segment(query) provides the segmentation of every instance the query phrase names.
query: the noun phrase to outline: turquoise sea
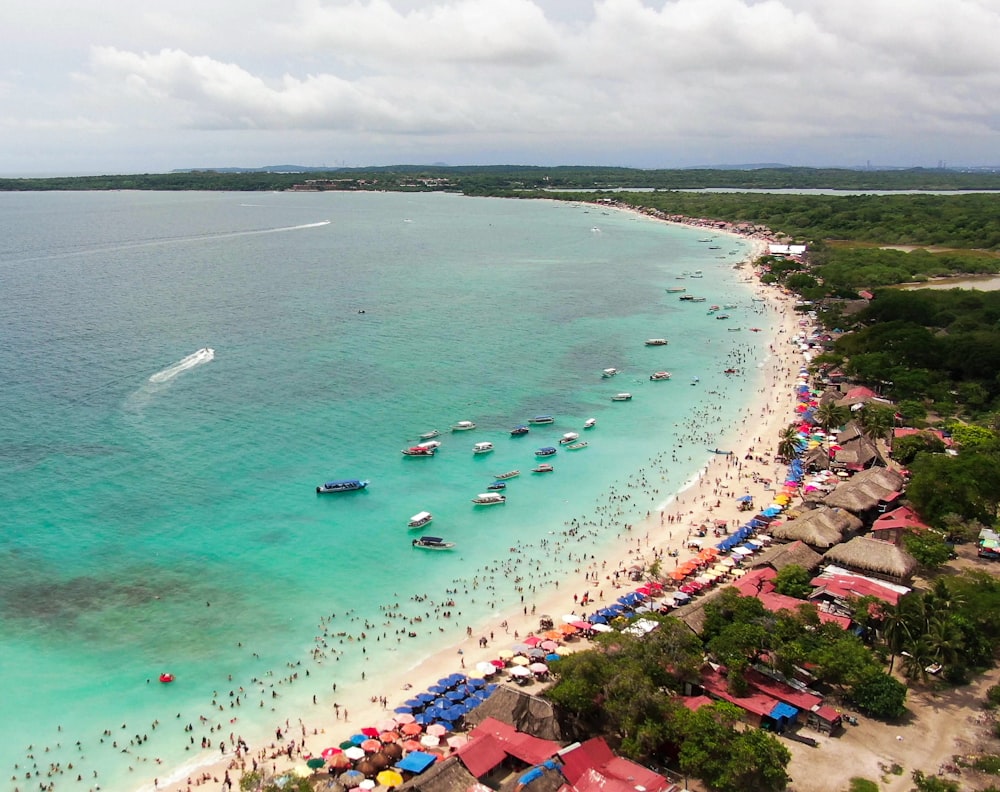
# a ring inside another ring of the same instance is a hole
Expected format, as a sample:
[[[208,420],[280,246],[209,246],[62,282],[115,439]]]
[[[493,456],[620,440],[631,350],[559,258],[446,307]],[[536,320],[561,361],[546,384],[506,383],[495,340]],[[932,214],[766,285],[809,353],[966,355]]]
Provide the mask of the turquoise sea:
[[[231,708],[220,713],[210,702],[266,676],[310,671],[309,682],[283,688],[280,703],[240,710],[240,734],[264,732],[282,711],[294,717],[317,691],[328,705],[333,681],[345,688],[384,669],[411,665],[440,643],[549,584],[567,561],[548,538],[576,519],[594,524],[573,546],[598,549],[616,540],[623,521],[638,519],[684,485],[732,431],[738,411],[749,401],[766,345],[770,320],[752,300],[747,271],[734,269],[746,245],[725,235],[706,245],[706,233],[580,205],[422,193],[0,193],[0,679],[0,789],[138,789],[201,751],[181,727],[215,711],[228,734]],[[382,620],[387,609],[420,613],[414,595],[440,601],[458,590],[462,619],[418,626],[404,642],[340,644],[338,661],[316,661],[320,621],[336,613],[347,633]],[[598,506],[682,441],[683,451],[654,495],[632,498],[622,515],[596,517]],[[514,548],[532,560],[532,589],[498,575],[488,597],[465,595],[470,582]],[[586,450],[557,453],[552,476],[531,476],[535,451],[594,416]],[[458,543],[448,554],[411,548],[408,517],[425,508],[435,515],[428,532]],[[517,468],[505,506],[477,509],[470,501],[499,472]],[[399,452],[433,427],[442,431],[440,452],[432,459],[408,459]],[[369,478],[367,491],[318,497],[314,487],[329,478]],[[508,429],[541,412],[555,415],[555,424],[512,439]],[[707,297],[707,303],[681,303],[671,286]],[[711,304],[735,304],[724,322],[705,312]],[[493,441],[493,454],[472,456],[473,442]],[[458,420],[476,421],[474,432],[446,432]],[[665,368],[674,374],[669,382],[649,382],[649,373]],[[155,682],[165,669],[178,677],[172,686]],[[722,374],[732,364],[746,372],[740,380]],[[632,391],[630,403],[611,402],[617,391]],[[645,347],[649,337],[667,337],[666,347]],[[623,372],[602,380],[607,366]]]

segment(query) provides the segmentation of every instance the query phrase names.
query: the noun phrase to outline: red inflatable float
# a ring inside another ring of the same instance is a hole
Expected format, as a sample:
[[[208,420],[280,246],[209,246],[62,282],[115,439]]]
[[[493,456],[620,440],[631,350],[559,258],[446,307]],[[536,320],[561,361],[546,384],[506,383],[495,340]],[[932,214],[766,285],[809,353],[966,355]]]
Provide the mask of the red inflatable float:
[[[172,673],[166,672],[159,675],[159,681],[162,683],[170,683],[175,680],[175,676]]]

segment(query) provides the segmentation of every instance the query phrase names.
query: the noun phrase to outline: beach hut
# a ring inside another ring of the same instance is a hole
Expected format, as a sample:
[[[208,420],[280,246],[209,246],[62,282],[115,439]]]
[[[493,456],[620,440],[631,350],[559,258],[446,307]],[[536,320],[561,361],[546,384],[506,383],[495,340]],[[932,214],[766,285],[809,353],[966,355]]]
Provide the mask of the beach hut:
[[[818,508],[806,512],[803,516],[780,525],[770,527],[770,533],[775,539],[789,542],[800,541],[811,547],[824,550],[842,542],[845,537],[860,531],[863,526],[861,520],[849,512],[839,508]]]
[[[476,726],[488,718],[492,718],[512,726],[518,731],[549,740],[563,741],[561,726],[557,719],[552,704],[546,700],[507,686],[500,686],[489,698],[465,717],[467,725]]]
[[[855,537],[848,542],[835,547],[824,554],[824,560],[863,574],[867,574],[899,583],[904,583],[911,578],[918,565],[916,560],[903,549],[890,543],[866,537]]]

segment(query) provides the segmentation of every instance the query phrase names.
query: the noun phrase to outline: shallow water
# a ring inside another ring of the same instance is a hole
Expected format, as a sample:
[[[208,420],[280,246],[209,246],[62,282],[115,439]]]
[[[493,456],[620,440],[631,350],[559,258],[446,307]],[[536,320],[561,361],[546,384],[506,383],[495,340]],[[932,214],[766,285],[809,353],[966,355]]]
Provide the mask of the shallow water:
[[[706,233],[578,205],[440,195],[125,193],[0,194],[0,313],[3,433],[0,437],[0,670],[6,683],[0,720],[0,766],[13,787],[33,788],[22,776],[57,763],[56,788],[134,789],[194,754],[183,726],[203,716],[230,731],[231,691],[245,687],[239,729],[245,736],[302,705],[313,693],[414,663],[444,637],[552,584],[570,554],[600,547],[683,485],[723,440],[753,390],[753,373],[764,356],[749,326],[769,327],[735,263],[745,245],[721,236],[714,251],[699,241]],[[592,417],[599,419],[585,450],[558,452],[551,476],[530,475],[535,450]],[[425,532],[457,542],[452,553],[413,550],[406,519],[424,508],[435,515]],[[499,472],[519,468],[502,507],[476,508],[470,501]],[[442,430],[442,450],[432,459],[408,459],[398,452],[432,427]],[[314,486],[329,478],[369,478],[365,492],[317,497]],[[509,428],[543,412],[557,421],[512,439]],[[686,304],[664,288],[682,285],[708,300]],[[725,322],[706,312],[712,304],[736,303]],[[439,618],[432,605],[455,597],[453,618]],[[470,433],[444,431],[463,418],[478,423]],[[474,457],[472,444],[492,440],[495,452]],[[669,382],[649,382],[651,371],[671,370]],[[309,683],[280,682],[309,668]],[[155,682],[165,669],[177,675],[171,686]],[[668,347],[646,347],[648,337],[667,337]],[[563,533],[574,519],[582,526],[570,542]],[[628,390],[633,401],[614,404],[611,394]],[[721,373],[731,365],[747,372],[738,380]],[[702,279],[677,277],[699,268]],[[602,380],[609,365],[623,373]]]

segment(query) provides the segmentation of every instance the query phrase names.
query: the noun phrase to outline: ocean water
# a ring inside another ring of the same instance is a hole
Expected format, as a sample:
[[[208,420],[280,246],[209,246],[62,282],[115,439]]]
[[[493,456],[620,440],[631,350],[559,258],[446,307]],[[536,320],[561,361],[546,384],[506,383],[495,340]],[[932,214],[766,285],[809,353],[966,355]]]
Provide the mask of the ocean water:
[[[768,319],[736,264],[747,248],[727,236],[706,245],[704,232],[581,205],[426,194],[114,193],[0,194],[0,676],[0,789],[34,789],[41,778],[61,789],[138,789],[201,753],[181,727],[191,722],[232,730],[229,691],[240,685],[254,692],[239,711],[239,733],[251,736],[304,709],[313,693],[329,704],[332,682],[344,689],[385,669],[411,666],[437,645],[524,598],[527,604],[568,565],[558,538],[572,519],[589,527],[570,546],[598,550],[684,485],[733,431],[738,411],[750,400],[766,350]],[[392,611],[405,623],[425,610],[413,597],[457,598],[461,618],[417,624],[378,643],[347,640]],[[534,452],[594,416],[587,449],[556,454],[554,475],[532,476]],[[406,519],[424,508],[435,515],[425,531],[457,543],[448,554],[414,551]],[[518,468],[504,506],[477,509],[470,501],[499,472]],[[399,452],[433,427],[442,431],[442,450],[432,459],[408,459]],[[369,478],[365,492],[318,497],[314,486],[330,478]],[[557,421],[514,439],[508,429],[544,412]],[[652,493],[638,493],[651,460],[665,468]],[[310,671],[263,706],[274,679]],[[531,570],[531,585],[496,570],[518,548],[510,569]],[[671,285],[707,297],[705,304],[680,302]],[[706,313],[711,304],[736,304],[726,322]],[[628,491],[632,499],[611,514],[608,495]],[[472,432],[446,432],[459,419],[478,423]],[[474,457],[472,444],[494,441],[494,453]],[[647,380],[660,368],[673,372],[668,383]],[[668,337],[667,347],[645,347],[648,337]],[[177,675],[173,685],[156,684],[164,669]],[[629,403],[610,401],[618,390],[635,394]],[[740,379],[722,373],[732,365],[745,372]],[[477,592],[470,578],[492,581]],[[602,380],[607,366],[623,372]]]

